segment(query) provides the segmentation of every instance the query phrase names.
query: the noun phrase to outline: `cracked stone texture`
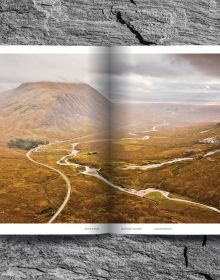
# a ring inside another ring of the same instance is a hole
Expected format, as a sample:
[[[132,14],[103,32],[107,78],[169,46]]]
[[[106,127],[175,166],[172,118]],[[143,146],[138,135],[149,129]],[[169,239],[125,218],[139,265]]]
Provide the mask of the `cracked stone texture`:
[[[0,238],[0,255],[1,259],[0,268],[0,279],[7,280],[28,279],[49,280],[73,280],[84,279],[97,280],[101,279],[122,280],[126,280],[130,279],[135,280],[143,279],[150,280],[201,280],[205,279],[212,280],[216,280],[220,279],[220,247],[219,238],[212,236],[207,237],[207,241],[200,236],[192,237],[175,236],[171,237],[145,236],[117,236],[106,235],[104,236],[63,236],[7,237],[5,236]]]
[[[128,0],[24,0],[20,1],[12,0],[1,0],[0,7],[0,23],[1,27],[0,32],[0,44],[29,44],[72,45],[155,45],[209,44],[220,44],[220,0]]]
[[[1,0],[0,7],[0,44],[19,44],[84,45],[147,45],[202,44],[220,44],[220,0],[106,0],[24,0],[20,1]],[[121,236],[104,235],[106,236],[40,236],[0,236],[0,280],[19,279],[55,280],[62,279],[82,279],[97,280],[101,279],[122,280],[127,279],[137,280],[141,279],[152,280],[201,280],[205,279],[214,280],[220,279],[220,237],[210,236],[206,239],[201,236],[191,237]]]

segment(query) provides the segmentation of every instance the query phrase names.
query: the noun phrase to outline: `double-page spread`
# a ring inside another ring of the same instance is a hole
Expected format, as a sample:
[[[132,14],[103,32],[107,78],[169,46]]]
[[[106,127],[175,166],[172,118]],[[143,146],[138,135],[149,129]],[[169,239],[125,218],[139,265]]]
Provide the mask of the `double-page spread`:
[[[98,234],[107,233],[132,234],[220,234],[220,228],[220,49],[216,47],[194,47],[119,47],[115,48],[91,47],[0,47],[0,54],[0,184],[0,234]]]

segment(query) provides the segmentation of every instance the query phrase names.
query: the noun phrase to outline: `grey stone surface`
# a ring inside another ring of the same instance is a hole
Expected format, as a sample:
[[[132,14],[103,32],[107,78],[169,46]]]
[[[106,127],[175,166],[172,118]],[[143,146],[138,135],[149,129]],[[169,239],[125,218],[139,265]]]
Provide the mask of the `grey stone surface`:
[[[208,237],[206,244],[201,236],[193,237],[173,236],[173,237],[141,236],[117,236],[106,235],[102,236],[77,236],[73,237],[67,236],[15,237],[0,237],[0,255],[1,259],[0,268],[0,279],[6,280],[13,279],[42,279],[61,280],[84,279],[99,280],[103,279],[126,280],[130,279],[135,280],[143,279],[150,280],[199,280],[201,279],[216,280],[220,279],[220,245],[219,238],[212,236]]]
[[[0,44],[31,44],[72,45],[149,45],[202,44],[220,44],[220,0],[107,0],[24,0],[20,1],[12,0],[1,0],[0,7]]]

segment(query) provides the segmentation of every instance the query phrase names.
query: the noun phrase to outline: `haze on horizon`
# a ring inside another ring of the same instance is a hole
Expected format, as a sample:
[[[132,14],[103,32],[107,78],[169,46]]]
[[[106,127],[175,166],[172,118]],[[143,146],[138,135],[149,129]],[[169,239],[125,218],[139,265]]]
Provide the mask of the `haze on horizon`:
[[[220,55],[216,54],[190,54],[186,55],[164,54],[115,54],[109,59],[109,55],[102,53],[86,53],[82,54],[0,54],[0,61],[1,65],[0,74],[0,94],[5,91],[9,90],[18,86],[22,83],[31,82],[39,82],[43,81],[77,83],[87,83],[96,89],[105,96],[117,102],[124,101],[140,102],[185,103],[220,104],[220,81],[219,77],[220,71]],[[111,96],[109,96],[109,80],[111,83]]]

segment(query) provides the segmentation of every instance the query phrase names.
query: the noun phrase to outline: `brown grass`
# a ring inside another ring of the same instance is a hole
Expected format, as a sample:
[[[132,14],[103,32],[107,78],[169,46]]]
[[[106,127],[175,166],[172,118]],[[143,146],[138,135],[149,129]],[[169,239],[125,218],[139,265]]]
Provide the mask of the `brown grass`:
[[[191,151],[193,157],[198,157],[206,150],[214,148],[213,145],[198,144],[198,140],[220,133],[219,128],[215,128],[208,134],[199,134],[201,127],[177,128],[165,129],[152,134],[152,139],[145,141],[130,140],[122,141],[87,143],[81,143],[78,147],[80,151],[76,158],[72,158],[71,161],[92,167],[101,168],[101,173],[111,181],[126,188],[143,189],[150,187],[171,191],[171,197],[182,197],[189,200],[196,201],[217,207],[220,195],[219,185],[220,154],[211,156],[212,161],[207,158],[199,158],[191,162],[180,163],[153,170],[124,170],[120,168],[129,164],[145,164],[180,157],[186,152]],[[70,152],[72,142],[52,146],[33,155],[34,159],[58,168],[69,177],[72,185],[71,197],[66,207],[55,222],[62,223],[103,223],[107,222],[124,223],[209,223],[220,222],[219,214],[203,207],[168,200],[157,193],[152,193],[142,198],[118,191],[101,182],[96,178],[83,175],[76,167],[57,166],[56,161]],[[30,162],[22,151],[11,149],[1,146],[0,177],[0,222],[47,222],[55,212],[62,202],[66,194],[65,182],[54,172]]]

